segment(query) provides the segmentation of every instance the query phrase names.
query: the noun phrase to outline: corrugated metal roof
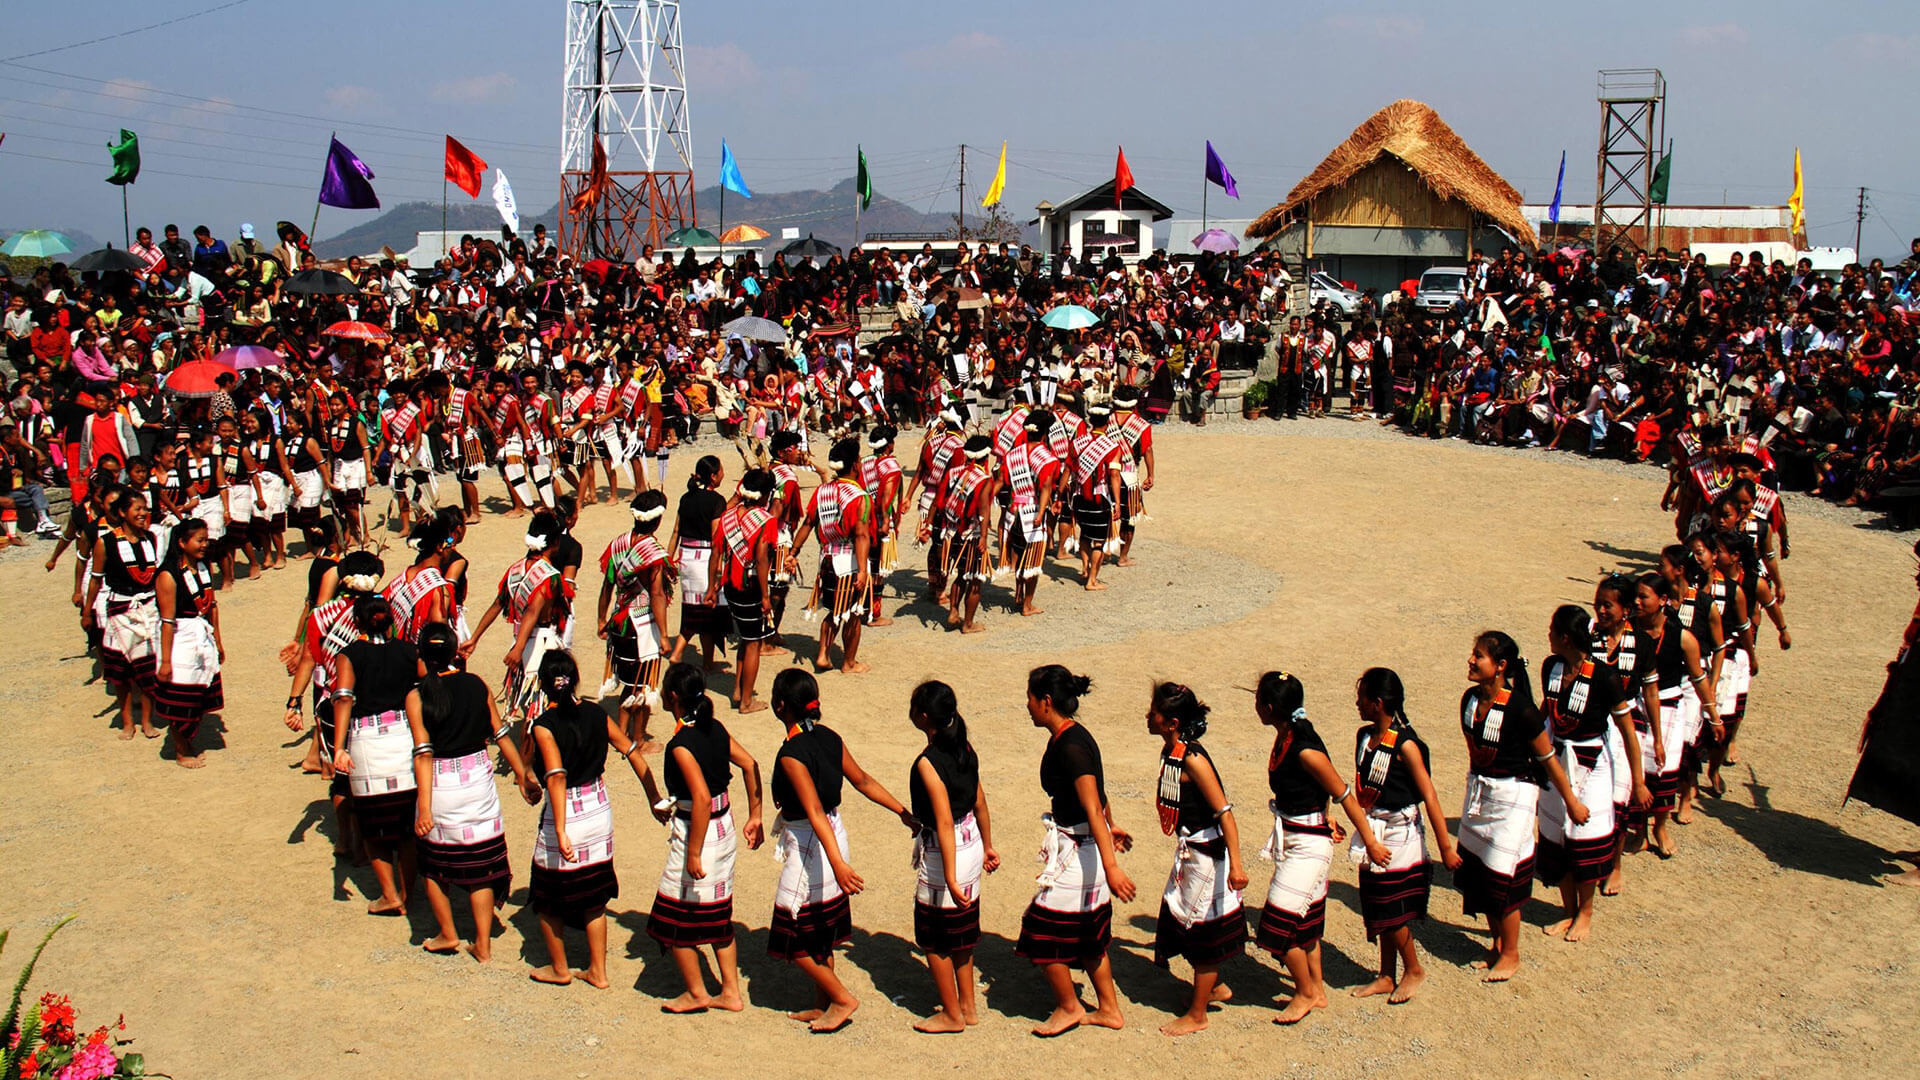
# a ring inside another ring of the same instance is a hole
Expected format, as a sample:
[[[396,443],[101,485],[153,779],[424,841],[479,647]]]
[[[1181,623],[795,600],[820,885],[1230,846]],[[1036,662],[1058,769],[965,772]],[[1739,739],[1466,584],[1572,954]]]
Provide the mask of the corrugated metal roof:
[[[1791,223],[1790,212],[1786,206],[1692,206],[1669,205],[1655,208],[1655,220],[1662,228],[1685,229],[1714,228],[1750,229],[1789,228]],[[1593,224],[1593,207],[1589,205],[1575,205],[1562,203],[1559,220],[1561,224]],[[1546,222],[1550,208],[1549,204],[1525,204],[1521,209],[1523,215],[1531,222]],[[1609,221],[1617,221],[1619,212],[1610,208]]]

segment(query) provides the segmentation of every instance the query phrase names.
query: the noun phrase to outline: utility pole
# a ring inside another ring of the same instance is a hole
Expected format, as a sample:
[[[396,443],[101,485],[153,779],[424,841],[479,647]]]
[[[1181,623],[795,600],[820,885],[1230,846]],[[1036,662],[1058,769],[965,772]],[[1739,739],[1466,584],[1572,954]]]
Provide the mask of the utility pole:
[[[958,185],[959,211],[957,218],[956,239],[964,241],[966,239],[965,232],[965,215],[966,207],[964,190],[965,186],[965,143],[959,145],[959,165],[958,169],[959,181]]]
[[[1867,206],[1866,202],[1867,188],[1862,185],[1858,190],[1858,198],[1856,216],[1856,227],[1854,241],[1855,262],[1859,261],[1861,238],[1861,231]]]

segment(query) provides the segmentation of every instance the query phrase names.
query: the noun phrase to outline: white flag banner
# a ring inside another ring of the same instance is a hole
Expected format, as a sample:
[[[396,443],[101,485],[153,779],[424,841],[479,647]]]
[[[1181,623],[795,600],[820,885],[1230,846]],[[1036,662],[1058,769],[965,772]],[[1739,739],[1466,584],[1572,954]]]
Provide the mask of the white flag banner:
[[[515,198],[509,182],[503,171],[496,168],[496,177],[492,190],[494,203],[504,223],[516,234],[520,231],[520,225]]]

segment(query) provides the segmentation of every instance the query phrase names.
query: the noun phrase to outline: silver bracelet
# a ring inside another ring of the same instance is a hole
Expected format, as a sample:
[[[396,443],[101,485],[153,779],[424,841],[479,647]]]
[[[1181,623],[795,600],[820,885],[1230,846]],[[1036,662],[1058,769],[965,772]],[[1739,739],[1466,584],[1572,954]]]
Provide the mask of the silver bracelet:
[[[505,722],[495,731],[489,736],[490,740],[497,742],[505,738],[510,732],[511,726],[511,722]]]
[[[543,780],[548,779],[556,775],[563,775],[567,772],[564,767],[549,770],[543,774]]]
[[[433,747],[431,743],[421,743],[413,745],[412,752],[412,756],[416,757],[433,755]]]

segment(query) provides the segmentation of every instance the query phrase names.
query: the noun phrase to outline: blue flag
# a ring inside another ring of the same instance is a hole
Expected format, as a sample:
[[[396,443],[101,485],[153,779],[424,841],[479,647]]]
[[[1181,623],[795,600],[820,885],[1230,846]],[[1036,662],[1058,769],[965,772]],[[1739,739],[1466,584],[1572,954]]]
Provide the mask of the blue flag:
[[[1556,188],[1549,211],[1549,222],[1557,225],[1560,214],[1566,163],[1566,153],[1563,149],[1562,156],[1556,181]]]
[[[724,137],[722,141],[721,180],[723,188],[750,199],[752,195],[738,168],[737,163]]]

